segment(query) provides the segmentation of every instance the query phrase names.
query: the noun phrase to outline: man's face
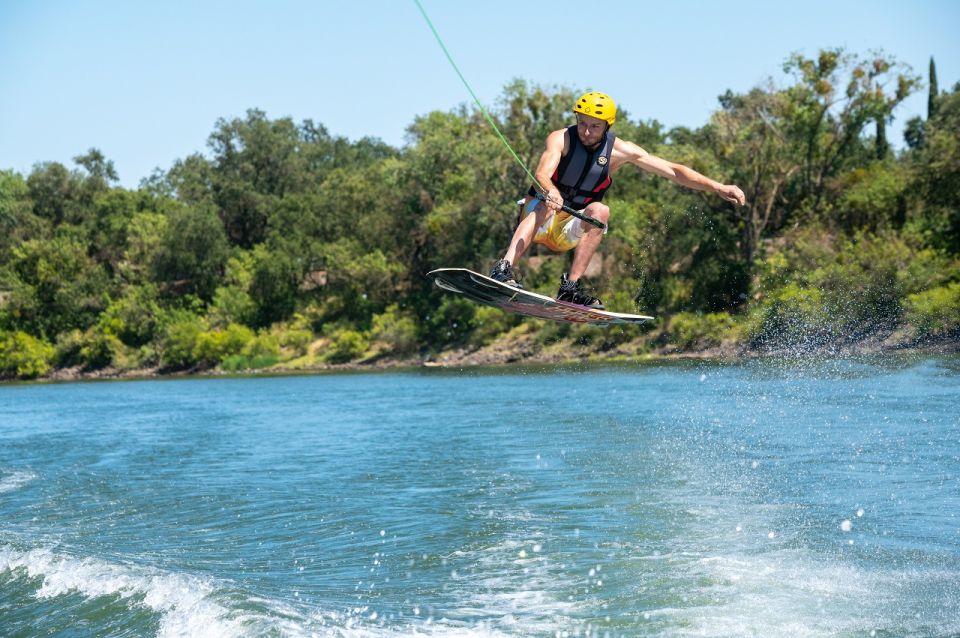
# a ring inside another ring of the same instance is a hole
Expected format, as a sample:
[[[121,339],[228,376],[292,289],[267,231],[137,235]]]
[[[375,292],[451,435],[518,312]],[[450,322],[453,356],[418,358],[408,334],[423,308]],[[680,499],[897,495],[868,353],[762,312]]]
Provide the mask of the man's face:
[[[591,147],[597,145],[601,140],[607,128],[607,122],[595,117],[586,115],[581,113],[577,113],[577,131],[579,139],[584,146]]]

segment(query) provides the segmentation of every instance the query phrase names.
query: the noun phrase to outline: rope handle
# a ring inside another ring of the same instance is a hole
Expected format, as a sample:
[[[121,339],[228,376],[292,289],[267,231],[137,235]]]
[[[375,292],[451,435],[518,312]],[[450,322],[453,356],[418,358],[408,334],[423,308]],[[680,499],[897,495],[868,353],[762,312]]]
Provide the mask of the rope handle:
[[[570,207],[565,204],[561,203],[561,210],[606,232],[608,226],[604,223],[592,217]],[[536,197],[542,201],[547,201],[546,195],[538,190]]]

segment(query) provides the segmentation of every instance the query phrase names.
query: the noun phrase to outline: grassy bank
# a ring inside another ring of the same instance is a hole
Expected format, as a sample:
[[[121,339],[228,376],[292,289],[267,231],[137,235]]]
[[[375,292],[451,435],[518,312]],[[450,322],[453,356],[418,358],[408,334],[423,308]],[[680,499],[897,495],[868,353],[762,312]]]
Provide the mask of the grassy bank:
[[[960,335],[956,332],[918,338],[916,329],[909,327],[877,332],[860,340],[841,339],[825,342],[820,337],[806,341],[755,346],[734,337],[743,332],[733,327],[724,335],[677,342],[669,341],[669,331],[663,328],[653,330],[637,338],[618,340],[616,335],[602,329],[571,328],[577,335],[564,337],[549,336],[556,327],[546,322],[526,322],[486,343],[461,345],[435,351],[398,356],[383,353],[379,346],[373,346],[361,356],[351,360],[333,360],[328,356],[336,348],[329,338],[319,339],[309,344],[305,354],[289,353],[279,360],[248,358],[240,360],[232,357],[226,365],[209,365],[175,369],[152,367],[108,367],[92,370],[77,366],[52,369],[34,379],[41,381],[68,381],[110,379],[169,378],[192,376],[234,376],[352,372],[430,368],[461,369],[502,366],[557,366],[584,363],[642,362],[681,359],[734,360],[757,358],[837,357],[909,352],[942,354],[960,352]],[[16,380],[8,375],[6,381]]]

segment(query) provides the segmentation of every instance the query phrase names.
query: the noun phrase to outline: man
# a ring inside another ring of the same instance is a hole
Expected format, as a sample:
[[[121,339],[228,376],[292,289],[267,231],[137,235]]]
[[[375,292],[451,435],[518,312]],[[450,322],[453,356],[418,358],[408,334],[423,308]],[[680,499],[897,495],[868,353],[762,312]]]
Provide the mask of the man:
[[[534,242],[559,252],[575,249],[573,260],[569,273],[562,276],[557,299],[602,310],[602,301],[584,292],[579,281],[606,231],[585,222],[560,210],[563,204],[607,225],[610,210],[601,201],[615,174],[624,165],[631,164],[692,189],[713,192],[731,203],[743,205],[746,197],[738,186],[720,184],[683,165],[670,162],[650,154],[635,144],[615,137],[609,130],[616,120],[616,105],[609,95],[591,91],[578,98],[573,109],[577,121],[575,125],[550,133],[535,173],[536,180],[547,191],[541,195],[533,186],[521,204],[521,219],[506,254],[492,269],[491,278],[519,288],[518,275],[513,266]]]

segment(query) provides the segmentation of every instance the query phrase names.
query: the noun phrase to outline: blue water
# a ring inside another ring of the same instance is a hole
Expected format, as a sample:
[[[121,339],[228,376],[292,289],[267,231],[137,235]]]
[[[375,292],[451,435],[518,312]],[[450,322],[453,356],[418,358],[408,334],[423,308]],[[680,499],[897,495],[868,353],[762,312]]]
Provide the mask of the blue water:
[[[0,387],[0,635],[9,636],[948,636],[960,634],[960,363],[957,357],[878,357],[865,359],[626,365],[599,367],[21,385]]]

